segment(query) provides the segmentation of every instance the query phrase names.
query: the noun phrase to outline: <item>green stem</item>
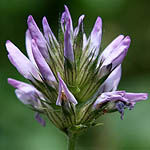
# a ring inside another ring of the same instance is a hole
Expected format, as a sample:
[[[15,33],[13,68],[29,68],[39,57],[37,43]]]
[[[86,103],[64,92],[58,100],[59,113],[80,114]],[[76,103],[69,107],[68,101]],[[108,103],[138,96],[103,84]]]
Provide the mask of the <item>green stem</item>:
[[[68,135],[68,150],[75,150],[75,146],[77,138],[77,135],[72,133]]]

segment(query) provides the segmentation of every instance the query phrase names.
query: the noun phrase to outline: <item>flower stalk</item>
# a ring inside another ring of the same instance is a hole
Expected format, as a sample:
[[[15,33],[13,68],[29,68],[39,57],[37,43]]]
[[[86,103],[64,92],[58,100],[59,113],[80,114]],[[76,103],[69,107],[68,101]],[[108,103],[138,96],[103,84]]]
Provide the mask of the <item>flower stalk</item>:
[[[68,150],[75,150],[75,146],[77,141],[77,135],[74,133],[70,133],[68,136]]]

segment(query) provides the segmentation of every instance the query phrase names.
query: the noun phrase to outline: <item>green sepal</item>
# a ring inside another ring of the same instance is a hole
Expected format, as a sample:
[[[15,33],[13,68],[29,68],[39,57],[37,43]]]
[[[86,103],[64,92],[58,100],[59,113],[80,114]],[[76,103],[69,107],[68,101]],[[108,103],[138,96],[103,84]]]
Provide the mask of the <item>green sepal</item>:
[[[55,90],[52,86],[48,85],[48,84],[43,78],[43,82],[40,81],[34,78],[35,82],[34,82],[30,80],[30,81],[34,87],[40,91],[45,97],[46,100],[51,103],[56,103],[57,95],[58,95],[56,89]]]
[[[72,125],[71,126],[74,124],[76,124],[76,110],[74,105],[70,102],[66,100],[62,100],[62,107],[61,105],[63,115],[67,122],[68,122],[68,126]]]
[[[77,122],[78,124],[82,124],[85,123],[92,109],[93,103],[92,101],[87,101],[89,102],[81,103],[81,105],[76,109],[80,111],[78,113],[77,116]]]
[[[72,93],[75,95],[79,93],[80,92],[80,88],[79,87],[75,85],[76,86],[67,84],[67,86],[71,92]]]
[[[76,82],[74,82],[75,80],[75,68],[74,63],[70,61],[70,60],[65,57],[64,66],[64,74],[65,76],[64,77],[67,84],[72,85]]]
[[[104,123],[91,123],[91,127],[98,127],[104,125]]]
[[[80,125],[75,125],[69,128],[68,129],[68,133],[70,133],[78,135],[78,136],[84,132],[88,129],[88,126],[83,124],[78,124]]]

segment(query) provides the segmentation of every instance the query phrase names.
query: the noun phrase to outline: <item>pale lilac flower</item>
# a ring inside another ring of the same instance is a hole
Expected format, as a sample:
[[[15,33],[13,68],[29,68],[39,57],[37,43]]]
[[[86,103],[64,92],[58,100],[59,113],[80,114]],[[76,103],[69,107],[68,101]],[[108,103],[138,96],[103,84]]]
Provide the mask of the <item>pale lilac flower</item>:
[[[121,114],[121,119],[123,119],[124,111],[125,107],[126,108],[132,109],[136,103],[137,102],[142,100],[146,100],[148,98],[148,94],[144,93],[130,93],[123,91],[114,91],[112,92],[107,92],[103,93],[98,97],[93,106],[95,110],[96,109],[99,109],[104,106],[102,105],[107,105],[104,109],[103,111],[106,112],[111,112],[116,110],[116,111],[118,110]]]
[[[30,15],[27,20],[28,28],[26,32],[26,48],[29,59],[12,43],[9,41],[6,42],[6,46],[8,53],[8,57],[12,63],[20,73],[23,76],[31,82],[28,84],[9,78],[7,82],[15,88],[16,88],[15,92],[19,100],[24,104],[30,107],[35,113],[35,118],[40,124],[45,125],[45,121],[39,116],[42,114],[46,115],[49,120],[58,128],[69,135],[72,130],[76,133],[94,125],[98,118],[105,113],[117,111],[121,113],[121,118],[123,118],[125,108],[132,109],[136,102],[147,99],[148,95],[145,93],[129,93],[123,90],[118,91],[117,88],[121,78],[121,65],[126,55],[131,42],[131,40],[129,36],[120,35],[116,38],[101,52],[102,24],[102,19],[98,16],[89,36],[88,38],[84,32],[83,23],[85,15],[80,15],[77,26],[74,29],[69,9],[65,5],[65,10],[62,14],[60,22],[61,30],[59,34],[59,41],[52,31],[47,21],[46,17],[43,17],[42,24],[44,34],[39,29],[32,16]]]
[[[59,86],[59,90],[58,97],[56,102],[56,106],[57,105],[61,106],[62,100],[67,101],[68,100],[75,105],[78,103],[74,96],[73,95],[69,90],[64,82],[61,77],[59,73],[58,72]]]
[[[121,35],[118,37],[109,45],[108,46],[103,52],[101,55],[99,60],[102,65],[101,65],[100,69],[100,73],[103,75],[104,75],[108,72],[116,67],[121,64],[123,60],[127,53],[131,40],[129,36],[126,36],[124,39],[122,35]]]
[[[31,108],[37,111],[39,111],[35,113],[35,117],[38,122],[42,125],[45,126],[45,125],[44,121],[45,122],[40,116],[39,112],[43,113],[43,109],[41,104],[40,99],[43,100],[44,98],[42,94],[42,93],[39,92],[35,87],[31,85],[14,79],[8,78],[8,83],[11,85],[15,88],[16,88],[15,92],[17,97],[18,97],[18,98],[23,104],[31,106]]]

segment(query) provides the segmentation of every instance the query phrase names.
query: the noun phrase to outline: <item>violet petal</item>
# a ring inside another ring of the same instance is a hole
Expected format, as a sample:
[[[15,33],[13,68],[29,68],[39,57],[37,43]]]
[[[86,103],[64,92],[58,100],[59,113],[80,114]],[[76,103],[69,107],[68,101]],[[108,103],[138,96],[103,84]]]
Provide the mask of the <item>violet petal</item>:
[[[39,100],[38,101],[38,96],[40,99],[44,99],[42,94],[34,87],[31,85],[17,80],[10,78],[8,78],[8,83],[14,87],[15,88],[17,89],[15,91],[16,95],[21,102],[26,105],[26,104],[31,105],[36,109],[41,110],[41,104]]]
[[[36,42],[41,53],[46,60],[49,60],[49,55],[48,51],[47,44],[46,40],[43,35],[39,29],[32,16],[30,15],[28,18],[27,22],[28,26],[28,28],[30,32],[32,39],[34,39]]]
[[[28,105],[32,105],[34,107],[38,107],[36,95],[36,90],[34,88],[26,86],[20,88],[15,90],[16,95],[17,97],[23,104]]]
[[[39,50],[35,41],[33,39],[32,41],[32,49],[34,58],[39,69],[41,74],[42,74],[43,78],[47,80],[49,84],[50,83],[51,84],[52,82],[56,82],[56,80],[50,68],[44,58],[41,54]]]
[[[70,22],[69,25],[70,30],[73,35],[73,28],[71,16],[69,10],[67,6],[65,4],[64,8],[65,6],[65,10],[62,14],[61,21],[61,27],[63,32],[65,32],[66,28],[67,28],[67,23]],[[64,28],[65,26],[65,30]]]
[[[148,96],[148,94],[146,93],[128,93],[128,91],[125,95],[125,98],[127,98],[129,102],[138,102],[142,100],[147,100]]]
[[[111,68],[113,69],[122,63],[123,60],[127,53],[131,40],[129,36],[126,36],[120,43],[116,49],[114,49],[112,53],[106,58],[102,64],[101,68],[99,69],[102,70],[106,70],[107,66],[109,66],[111,63],[112,67]]]
[[[95,52],[94,57],[95,59],[97,55],[98,55],[100,47],[102,34],[102,20],[99,16],[96,21],[90,36],[89,38],[90,42],[89,54],[92,50],[94,54]]]
[[[60,105],[61,103],[61,93],[64,92],[68,100],[75,105],[78,103],[74,96],[73,95],[69,90],[64,82],[61,77],[59,73],[58,72],[59,86],[59,91],[58,98],[56,104],[56,105]]]
[[[119,46],[120,42],[124,39],[124,36],[122,35],[117,36],[106,48],[105,48],[100,57],[100,61],[102,62],[106,59],[108,59],[106,58],[114,52],[112,51],[116,51],[114,50]]]
[[[128,102],[128,100],[124,97],[125,93],[125,91],[115,91],[111,92],[107,92],[103,93],[98,97],[93,106],[95,108],[98,106],[96,105],[102,104],[107,102],[111,102],[114,101],[114,102],[118,100],[125,102]]]
[[[59,84],[59,88],[58,97],[56,103],[56,105],[61,106],[62,101],[61,97],[62,93],[62,86],[60,81]]]
[[[47,17],[43,17],[42,23],[43,25],[44,34],[47,41],[50,43],[50,40],[53,44],[53,39],[58,46],[59,44],[57,40],[50,27],[46,18]]]
[[[33,56],[31,44],[32,42],[32,38],[30,33],[28,29],[27,28],[25,39],[26,48],[28,56],[32,63],[36,66],[36,63]]]
[[[35,114],[35,118],[38,122],[39,123],[43,126],[47,125],[46,124],[45,120],[40,116],[40,113],[36,112]]]
[[[6,47],[9,54],[8,53],[8,57],[11,62],[16,68],[20,74],[21,74],[26,78],[30,80],[34,80],[33,77],[33,76],[38,80],[40,80],[39,74],[37,69],[36,68],[23,53],[11,42],[9,41],[6,42]]]
[[[118,67],[114,69],[108,77],[101,86],[100,89],[100,93],[105,92],[107,92],[116,91],[121,78],[121,65],[118,66]]]
[[[66,58],[72,62],[74,62],[74,56],[73,47],[73,43],[71,35],[70,22],[71,21],[68,21],[66,26],[66,30],[64,36],[64,55]]]
[[[81,15],[79,18],[78,22],[78,26],[75,28],[74,33],[74,37],[78,37],[77,36],[79,32],[80,28],[82,28],[81,25],[82,27],[83,20],[85,16],[86,15]]]
[[[10,78],[8,78],[8,83],[15,88],[19,88],[25,86],[32,86],[28,84],[14,79]]]
[[[116,103],[116,107],[117,109],[121,115],[121,120],[123,120],[124,113],[125,105],[123,102],[120,101]]]

